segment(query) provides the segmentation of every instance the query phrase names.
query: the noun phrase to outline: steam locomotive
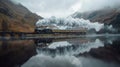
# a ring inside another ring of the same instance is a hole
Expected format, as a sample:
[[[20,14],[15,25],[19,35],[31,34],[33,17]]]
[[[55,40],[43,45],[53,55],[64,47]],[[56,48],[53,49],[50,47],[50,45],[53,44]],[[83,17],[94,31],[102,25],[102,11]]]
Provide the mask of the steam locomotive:
[[[35,28],[35,32],[41,34],[52,34],[53,33],[52,29],[46,29],[48,28],[43,29],[39,28]]]
[[[86,29],[72,30],[66,30],[54,29],[50,28],[52,27],[46,26],[40,26],[35,28],[35,33],[44,34],[75,34],[77,35],[84,34],[82,35],[86,34]]]

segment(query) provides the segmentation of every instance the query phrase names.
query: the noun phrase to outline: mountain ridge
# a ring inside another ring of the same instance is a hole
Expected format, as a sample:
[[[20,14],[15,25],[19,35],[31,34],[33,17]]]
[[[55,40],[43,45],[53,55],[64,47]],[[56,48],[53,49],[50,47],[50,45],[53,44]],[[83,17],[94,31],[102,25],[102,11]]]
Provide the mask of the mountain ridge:
[[[33,32],[34,30],[34,26],[35,28],[34,24],[40,19],[42,19],[42,17],[37,15],[38,14],[33,13],[27,9],[27,8],[20,4],[16,4],[14,3],[10,0],[0,0],[0,31],[5,31],[20,32]],[[7,29],[4,29],[5,28]]]
[[[120,16],[120,6],[118,6],[113,8],[111,7],[105,8],[98,10],[90,12],[85,12],[83,13],[77,12],[72,15],[72,17],[77,18],[81,18],[88,19],[93,22],[97,22],[106,24],[107,25],[113,25],[114,28],[120,28],[120,20],[119,22]]]

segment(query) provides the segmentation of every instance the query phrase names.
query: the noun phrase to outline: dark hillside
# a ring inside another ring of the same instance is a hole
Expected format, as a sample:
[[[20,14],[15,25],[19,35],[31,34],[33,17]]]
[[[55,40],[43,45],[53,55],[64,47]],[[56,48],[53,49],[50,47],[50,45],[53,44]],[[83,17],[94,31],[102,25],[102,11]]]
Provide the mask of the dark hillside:
[[[41,17],[36,14],[31,12],[26,8],[20,4],[15,4],[9,0],[0,0],[0,31],[7,31],[22,32],[32,32],[34,30],[34,26],[35,22],[36,22],[40,19],[42,19],[42,17]],[[5,28],[7,29],[4,29]]]

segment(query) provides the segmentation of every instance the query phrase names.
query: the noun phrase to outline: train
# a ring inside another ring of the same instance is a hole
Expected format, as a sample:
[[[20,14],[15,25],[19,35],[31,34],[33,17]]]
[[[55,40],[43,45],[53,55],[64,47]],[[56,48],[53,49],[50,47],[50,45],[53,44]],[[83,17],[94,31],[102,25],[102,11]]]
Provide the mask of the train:
[[[45,26],[39,26],[41,27],[36,27],[35,29],[35,33],[44,34],[78,34],[78,35],[82,34],[86,34],[86,29],[81,29],[77,30],[67,29],[63,30],[59,29],[52,29],[51,27]]]
[[[52,29],[43,29],[35,28],[35,33],[44,34],[53,34],[53,33]]]

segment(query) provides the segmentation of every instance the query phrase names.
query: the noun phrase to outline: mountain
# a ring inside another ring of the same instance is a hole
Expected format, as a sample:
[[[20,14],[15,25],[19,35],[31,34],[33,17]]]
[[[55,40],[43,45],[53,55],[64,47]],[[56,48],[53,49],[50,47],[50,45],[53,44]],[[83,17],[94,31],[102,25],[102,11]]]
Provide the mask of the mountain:
[[[30,12],[27,8],[20,4],[16,4],[14,3],[10,0],[0,0],[0,31],[6,31],[21,32],[33,32],[34,30],[34,24],[40,19],[41,19],[43,18],[34,13]]]
[[[85,12],[83,13],[77,12],[72,15],[72,17],[77,18],[81,18],[88,19],[93,22],[97,22],[104,23],[107,25],[113,25],[114,28],[120,28],[120,6],[115,6],[117,7],[112,8],[114,7],[109,7],[98,10],[89,12]]]

